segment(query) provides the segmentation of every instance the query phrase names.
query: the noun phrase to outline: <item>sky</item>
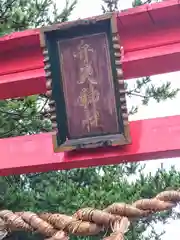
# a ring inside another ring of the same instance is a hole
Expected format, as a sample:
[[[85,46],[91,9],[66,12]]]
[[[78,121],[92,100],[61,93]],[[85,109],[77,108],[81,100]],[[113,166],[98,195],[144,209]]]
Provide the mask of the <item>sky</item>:
[[[159,117],[176,115],[180,115],[180,107],[178,107],[180,102],[180,94],[178,94],[176,98],[172,100],[168,100],[164,102],[160,103],[156,103],[154,100],[150,101],[149,106],[140,106],[138,113],[130,117],[130,120],[135,120],[153,118]],[[71,20],[98,15],[103,13],[101,7],[102,2],[101,0],[78,0],[77,6],[73,12],[70,19]],[[169,169],[173,164],[176,169],[180,171],[180,158],[176,158],[174,159],[169,159],[153,160],[146,162],[146,166],[145,171],[146,173],[151,172],[155,172],[161,165],[162,162],[165,169]],[[179,240],[180,231],[179,228],[180,224],[180,220],[178,221],[172,221],[164,227],[160,224],[155,225],[158,233],[160,231],[164,228],[166,232],[162,238],[162,240],[169,240],[172,236],[174,240]],[[164,74],[152,76],[153,82],[158,85],[164,82],[172,80],[172,88],[180,88],[180,72],[176,72],[172,73]],[[120,3],[119,9],[126,9],[132,7],[132,0],[121,0]],[[139,97],[133,97],[130,99],[128,99],[128,107],[133,103],[140,105],[140,101]],[[131,88],[137,79],[129,79],[128,82]],[[59,7],[64,6],[65,0],[61,0]]]

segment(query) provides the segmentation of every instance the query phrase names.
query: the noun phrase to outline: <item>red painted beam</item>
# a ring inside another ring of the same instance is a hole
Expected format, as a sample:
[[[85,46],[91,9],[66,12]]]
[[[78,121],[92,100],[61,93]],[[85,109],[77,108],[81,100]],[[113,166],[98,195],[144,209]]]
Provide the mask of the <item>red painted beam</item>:
[[[121,37],[121,42],[124,48],[123,66],[124,72],[124,78],[126,79],[145,76],[162,73],[176,71],[180,70],[179,60],[180,62],[180,5],[178,0],[172,0],[149,5],[145,5],[119,13],[117,20],[118,24],[119,33]],[[0,38],[0,99],[43,93],[46,91],[42,57],[39,42],[39,30],[35,29],[11,34]]]
[[[135,121],[130,124],[133,143],[130,145],[123,147],[110,148],[88,151],[90,150],[77,153],[62,153],[54,154],[52,146],[51,133],[5,139],[0,139],[0,151],[1,155],[0,168],[0,176],[7,175],[33,172],[57,170],[58,169],[67,169],[112,164],[116,164],[128,161],[128,162],[139,161],[161,158],[178,157],[180,156],[180,116],[172,116],[174,117],[159,118],[148,120]]]

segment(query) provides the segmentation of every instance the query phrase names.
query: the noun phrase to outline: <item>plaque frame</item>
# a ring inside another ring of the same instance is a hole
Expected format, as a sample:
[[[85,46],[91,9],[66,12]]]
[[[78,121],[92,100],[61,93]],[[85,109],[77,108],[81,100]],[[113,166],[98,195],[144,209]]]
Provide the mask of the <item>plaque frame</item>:
[[[47,90],[46,95],[50,98],[49,105],[50,109],[48,111],[52,123],[53,133],[52,137],[54,152],[62,152],[88,148],[92,148],[127,145],[131,143],[131,139],[128,118],[126,99],[126,92],[123,77],[121,58],[122,50],[121,52],[120,38],[118,34],[117,23],[117,12],[113,13],[109,13],[87,19],[77,20],[75,21],[56,24],[46,27],[40,28],[40,44],[44,57],[44,67],[46,78],[46,86]],[[58,50],[58,41],[64,39],[69,39],[89,35],[105,33],[107,37],[108,41],[111,66],[110,66],[112,74],[112,83],[114,87],[116,110],[117,110],[118,126],[119,131],[115,134],[110,134],[91,136],[70,139],[67,121],[67,114],[62,81],[62,75]]]

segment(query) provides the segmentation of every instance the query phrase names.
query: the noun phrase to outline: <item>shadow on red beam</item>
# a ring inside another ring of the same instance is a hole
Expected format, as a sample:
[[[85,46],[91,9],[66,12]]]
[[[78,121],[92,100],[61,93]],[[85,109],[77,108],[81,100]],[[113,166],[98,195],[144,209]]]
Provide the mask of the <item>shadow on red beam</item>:
[[[174,44],[163,46],[152,48],[134,51],[132,52],[127,52],[124,57],[122,68],[123,66],[124,78],[127,79],[131,75],[132,78],[136,78],[146,76],[151,76],[156,74],[160,74],[178,71],[180,70],[180,64],[178,64],[180,60],[180,42]]]
[[[180,19],[180,14],[179,16],[180,10],[180,4],[179,0],[165,0],[167,1],[163,1],[155,3],[150,4],[146,4],[133,8],[128,9],[119,13],[119,16],[121,21],[121,25],[126,27],[126,28],[130,27],[130,28],[138,30],[138,27],[148,27],[153,25],[162,24],[167,24],[171,22],[178,22],[176,21]]]
[[[5,139],[0,139],[0,151],[1,155],[0,166],[0,176],[6,175],[35,172],[41,172],[66,169],[90,167],[94,166],[116,164],[127,162],[141,161],[146,160],[163,158],[180,157],[180,116],[174,116],[172,117],[160,118],[130,122],[131,132],[133,143],[130,145],[125,147],[109,148],[98,150],[88,150],[76,153],[59,153],[57,154],[53,153],[51,138],[51,133]]]
[[[170,45],[134,51],[130,52],[126,52],[122,61],[122,66],[124,74],[124,79],[132,78],[136,78],[146,76],[150,76],[155,74],[166,73],[180,70],[180,43]],[[22,71],[15,73],[8,74],[4,75],[0,75],[0,99],[14,98],[37,94],[41,94],[46,92],[45,77],[43,66],[42,67],[30,70]],[[20,61],[19,64],[23,64],[21,66],[24,64]],[[33,63],[32,61],[32,66],[34,66]]]
[[[23,72],[13,73],[11,74],[0,76],[0,99],[4,99],[20,97],[28,96],[38,94],[45,93],[46,91],[46,82],[44,70],[45,69],[42,68],[38,69],[30,70]]]

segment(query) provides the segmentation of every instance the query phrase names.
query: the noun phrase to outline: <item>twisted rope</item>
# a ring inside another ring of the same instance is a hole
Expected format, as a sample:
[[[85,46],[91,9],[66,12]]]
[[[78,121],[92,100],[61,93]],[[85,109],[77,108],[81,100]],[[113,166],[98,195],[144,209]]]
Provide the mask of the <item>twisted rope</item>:
[[[86,208],[80,209],[71,216],[55,213],[46,213],[20,212],[13,212],[9,210],[4,210],[0,211],[0,239],[3,239],[9,232],[21,230],[33,232],[38,232],[42,234],[50,240],[67,240],[69,239],[68,235],[71,234],[82,236],[96,235],[104,231],[111,230],[112,234],[108,237],[105,237],[104,240],[124,240],[124,235],[128,230],[131,221],[138,218],[146,217],[151,214],[158,212],[173,209],[180,200],[180,191],[169,190],[171,191],[165,191],[160,193],[155,197],[151,199],[144,199],[138,200],[131,205],[124,203],[114,203],[106,208],[102,210],[91,208]]]

